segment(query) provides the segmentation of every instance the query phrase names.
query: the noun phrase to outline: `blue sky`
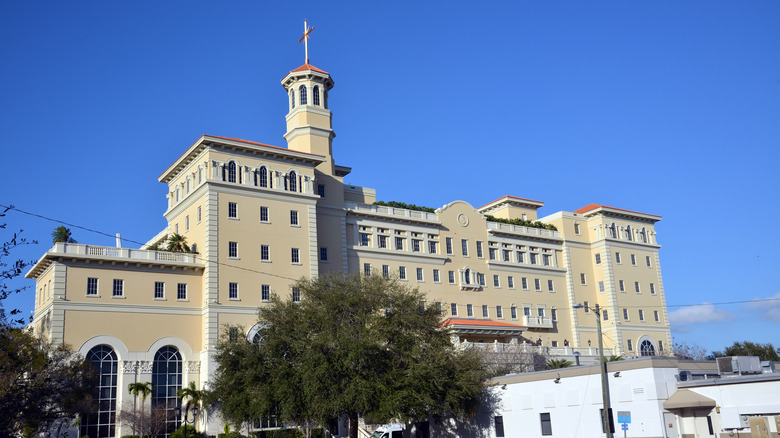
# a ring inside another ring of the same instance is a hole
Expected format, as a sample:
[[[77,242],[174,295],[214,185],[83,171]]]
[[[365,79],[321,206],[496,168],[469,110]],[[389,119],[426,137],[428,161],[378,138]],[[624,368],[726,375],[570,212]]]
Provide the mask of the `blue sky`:
[[[0,30],[0,125],[3,141],[0,203],[142,243],[163,229],[166,186],[156,181],[159,174],[202,134],[230,136],[283,146],[286,98],[279,81],[290,70],[303,63],[303,47],[297,43],[306,17],[314,28],[310,45],[310,63],[331,73],[337,83],[328,100],[334,115],[334,154],[339,164],[354,167],[346,182],[377,188],[378,198],[438,207],[459,198],[477,207],[506,194],[545,201],[542,215],[598,203],[664,216],[657,227],[665,289],[675,339],[714,350],[745,339],[780,345],[780,300],[746,303],[732,302],[780,297],[780,274],[776,252],[780,244],[780,228],[772,225],[780,213],[776,195],[780,116],[780,1],[489,2],[221,2],[57,2],[1,1],[4,25]],[[5,222],[41,244],[15,252],[15,256],[35,260],[50,247],[50,232],[58,223],[11,212]],[[75,239],[83,243],[114,245],[114,239],[73,227]],[[33,299],[29,293],[5,304],[31,311]]]

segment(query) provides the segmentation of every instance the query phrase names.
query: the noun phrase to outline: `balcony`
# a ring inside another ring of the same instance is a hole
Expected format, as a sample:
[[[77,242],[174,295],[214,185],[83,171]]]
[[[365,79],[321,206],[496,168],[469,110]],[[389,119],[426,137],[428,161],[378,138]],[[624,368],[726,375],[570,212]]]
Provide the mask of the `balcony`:
[[[541,316],[532,316],[524,315],[523,320],[525,325],[530,329],[553,329],[554,323],[551,317]]]
[[[437,214],[428,212],[391,207],[351,202],[345,202],[345,205],[348,210],[358,213],[382,216],[384,217],[402,219],[420,221],[430,223],[439,223]]]
[[[495,231],[518,235],[537,237],[560,240],[561,239],[560,232],[552,230],[508,224],[488,221],[487,224],[487,229],[491,231]]]

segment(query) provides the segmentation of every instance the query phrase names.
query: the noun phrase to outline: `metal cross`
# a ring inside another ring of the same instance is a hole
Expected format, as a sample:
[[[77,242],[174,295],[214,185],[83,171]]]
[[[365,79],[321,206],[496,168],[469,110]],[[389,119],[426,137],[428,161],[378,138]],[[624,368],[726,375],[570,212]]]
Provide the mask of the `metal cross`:
[[[305,46],[305,64],[309,64],[308,49],[308,43],[309,35],[314,28],[313,27],[309,28],[308,25],[307,21],[305,19],[304,24],[304,30],[303,37],[300,38],[298,42],[299,43],[303,41]]]

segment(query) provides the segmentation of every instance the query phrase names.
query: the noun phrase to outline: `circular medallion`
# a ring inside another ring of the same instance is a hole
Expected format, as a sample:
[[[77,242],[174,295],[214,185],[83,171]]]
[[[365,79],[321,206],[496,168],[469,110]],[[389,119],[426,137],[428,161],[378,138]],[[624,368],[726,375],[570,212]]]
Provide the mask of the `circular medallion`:
[[[463,214],[459,214],[457,218],[458,223],[462,226],[464,227],[468,226],[469,222],[469,221],[468,217]]]

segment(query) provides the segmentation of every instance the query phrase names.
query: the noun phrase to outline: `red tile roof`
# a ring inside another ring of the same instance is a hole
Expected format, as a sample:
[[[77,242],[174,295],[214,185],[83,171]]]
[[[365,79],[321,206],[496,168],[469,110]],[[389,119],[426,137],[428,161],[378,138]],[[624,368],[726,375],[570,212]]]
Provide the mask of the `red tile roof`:
[[[489,320],[461,319],[455,318],[448,318],[440,325],[443,327],[453,325],[461,325],[484,326],[504,327],[513,328],[525,328],[525,326],[514,324],[508,323]]]
[[[499,198],[484,205],[478,208],[480,208],[480,209],[497,202],[507,198],[515,199],[517,200],[530,202],[544,204],[542,201],[533,200],[531,199],[518,197],[514,196],[507,195]]]
[[[606,208],[615,210],[622,211],[629,213],[645,215],[650,216],[660,217],[660,216],[624,209],[604,205],[600,204],[592,203],[575,211],[572,213],[580,214],[588,212],[594,210],[598,208]]]
[[[290,71],[290,73],[309,70],[314,71],[325,74],[329,74],[329,73],[325,71],[313,66],[309,64],[305,64],[295,69]]]

